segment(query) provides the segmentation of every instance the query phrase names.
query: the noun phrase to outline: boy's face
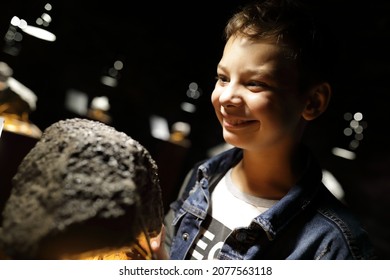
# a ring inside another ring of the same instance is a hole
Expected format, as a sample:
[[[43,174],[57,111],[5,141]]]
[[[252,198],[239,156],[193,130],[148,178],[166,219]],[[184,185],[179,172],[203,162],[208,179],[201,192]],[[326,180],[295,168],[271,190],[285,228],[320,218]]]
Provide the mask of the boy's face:
[[[290,146],[299,141],[305,122],[301,116],[305,106],[304,94],[299,92],[297,68],[293,61],[286,58],[283,48],[270,42],[258,41],[251,41],[242,37],[232,37],[226,43],[222,58],[219,63],[217,71],[218,78],[211,99],[217,116],[222,126],[225,141],[235,146],[249,150],[279,149],[283,147]]]

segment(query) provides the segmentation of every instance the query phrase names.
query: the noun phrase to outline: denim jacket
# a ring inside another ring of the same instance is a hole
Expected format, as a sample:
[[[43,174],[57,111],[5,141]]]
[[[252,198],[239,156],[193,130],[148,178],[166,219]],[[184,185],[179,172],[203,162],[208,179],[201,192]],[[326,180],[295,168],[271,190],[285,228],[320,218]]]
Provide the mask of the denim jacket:
[[[312,156],[308,152],[308,163],[304,176],[285,196],[272,207],[252,220],[249,226],[234,229],[226,239],[218,255],[218,259],[228,260],[261,259],[304,259],[308,260],[323,259],[375,259],[374,251],[367,234],[361,226],[357,217],[342,203],[329,192],[322,182],[322,170]],[[210,159],[195,167],[189,175],[180,192],[178,200],[172,203],[165,219],[166,235],[166,245],[169,251],[171,259],[185,259],[188,252],[199,232],[202,223],[206,217],[210,201],[210,192],[227,171],[242,159],[242,150],[233,148]]]

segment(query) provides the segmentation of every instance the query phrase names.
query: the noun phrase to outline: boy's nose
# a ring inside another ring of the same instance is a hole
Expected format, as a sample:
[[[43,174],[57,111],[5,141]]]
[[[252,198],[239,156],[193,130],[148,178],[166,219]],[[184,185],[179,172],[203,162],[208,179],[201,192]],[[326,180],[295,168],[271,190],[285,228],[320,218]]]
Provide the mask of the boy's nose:
[[[238,88],[231,84],[223,89],[219,98],[220,104],[225,107],[234,106],[240,106],[242,103],[242,99],[240,94],[239,93]]]

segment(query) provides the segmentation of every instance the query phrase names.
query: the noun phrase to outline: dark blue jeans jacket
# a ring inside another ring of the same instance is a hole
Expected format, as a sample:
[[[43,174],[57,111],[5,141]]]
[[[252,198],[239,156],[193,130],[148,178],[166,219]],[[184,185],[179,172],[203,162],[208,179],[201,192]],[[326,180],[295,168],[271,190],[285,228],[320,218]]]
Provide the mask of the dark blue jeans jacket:
[[[249,227],[235,228],[226,239],[217,258],[222,260],[267,259],[275,260],[286,259],[304,259],[308,260],[323,259],[375,259],[374,250],[365,231],[361,226],[359,219],[342,203],[329,192],[322,182],[322,170],[308,151],[308,164],[303,178],[278,202],[268,210],[253,219]],[[171,259],[185,259],[188,252],[200,230],[200,226],[206,217],[210,201],[210,191],[230,168],[239,162],[242,157],[242,150],[233,148],[218,155],[196,166],[189,174],[180,192],[178,200],[170,204],[171,208],[165,217],[166,237],[166,245],[170,253]]]

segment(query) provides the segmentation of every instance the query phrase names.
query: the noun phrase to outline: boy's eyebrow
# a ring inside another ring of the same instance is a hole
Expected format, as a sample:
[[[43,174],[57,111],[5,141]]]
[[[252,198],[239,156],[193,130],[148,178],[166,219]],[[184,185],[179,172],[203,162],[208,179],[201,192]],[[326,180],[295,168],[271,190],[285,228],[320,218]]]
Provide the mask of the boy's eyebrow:
[[[252,76],[256,76],[260,78],[268,79],[269,80],[273,79],[273,75],[272,75],[274,71],[265,71],[261,69],[246,69],[244,74],[248,74]],[[227,68],[224,66],[218,63],[217,70],[221,70],[225,72],[228,72]]]
[[[226,71],[226,67],[222,66],[224,65],[218,64],[217,66],[217,70],[219,70]]]

